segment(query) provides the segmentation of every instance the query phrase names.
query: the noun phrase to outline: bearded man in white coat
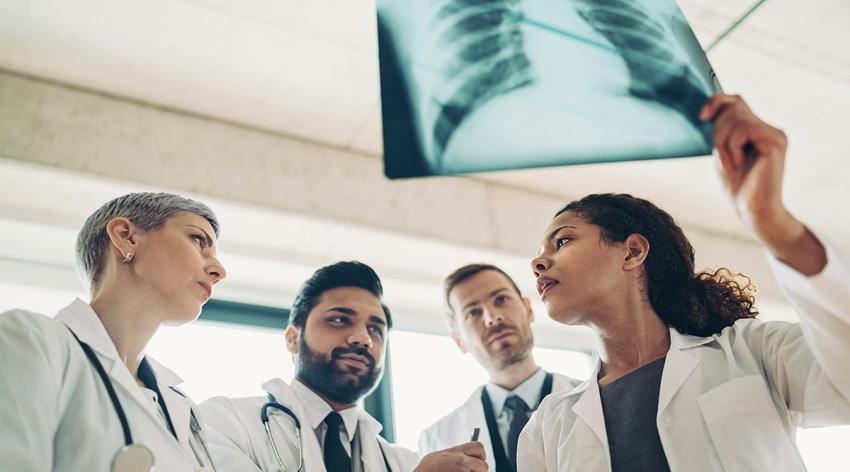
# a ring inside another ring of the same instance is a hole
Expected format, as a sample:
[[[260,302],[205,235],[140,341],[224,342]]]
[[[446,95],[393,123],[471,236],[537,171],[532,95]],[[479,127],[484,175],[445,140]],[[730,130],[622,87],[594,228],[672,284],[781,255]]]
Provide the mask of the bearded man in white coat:
[[[388,443],[380,436],[381,424],[356,404],[376,387],[382,377],[386,340],[392,321],[390,310],[381,302],[382,286],[377,274],[367,265],[357,262],[341,262],[317,270],[302,286],[293,304],[285,336],[286,346],[296,363],[296,378],[289,384],[277,377],[263,384],[264,396],[244,398],[215,397],[202,404],[211,454],[219,470],[225,472],[267,471],[347,472],[434,471],[486,471],[483,446],[479,443],[468,443],[446,451],[440,451],[420,459],[416,453]]]
[[[537,365],[532,355],[533,337],[531,325],[535,317],[529,299],[523,297],[516,283],[501,269],[489,264],[471,264],[459,268],[446,278],[444,287],[452,338],[463,353],[470,353],[488,373],[489,380],[486,385],[476,388],[464,404],[425,430],[420,437],[420,455],[465,443],[474,427],[480,430],[479,439],[484,446],[488,470],[499,472],[516,471],[516,450],[519,434],[542,398],[554,391],[561,391],[577,385],[578,381],[559,374],[549,373]]]

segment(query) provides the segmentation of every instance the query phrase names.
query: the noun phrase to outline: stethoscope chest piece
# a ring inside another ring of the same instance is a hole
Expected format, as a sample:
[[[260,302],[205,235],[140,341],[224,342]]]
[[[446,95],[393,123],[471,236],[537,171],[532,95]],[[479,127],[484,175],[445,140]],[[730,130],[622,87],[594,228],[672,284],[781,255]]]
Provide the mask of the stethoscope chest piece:
[[[154,455],[148,448],[140,444],[134,444],[122,446],[113,459],[111,467],[111,472],[150,472],[154,471]]]

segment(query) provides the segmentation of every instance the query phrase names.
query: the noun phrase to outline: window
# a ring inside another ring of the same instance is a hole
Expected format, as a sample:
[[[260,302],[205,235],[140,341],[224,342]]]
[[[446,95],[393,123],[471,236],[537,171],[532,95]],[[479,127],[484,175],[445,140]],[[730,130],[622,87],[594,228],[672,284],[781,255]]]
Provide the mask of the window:
[[[183,390],[198,403],[213,395],[250,396],[262,394],[260,384],[269,378],[280,377],[288,381],[294,376],[294,367],[279,329],[258,328],[218,322],[199,321],[182,327],[162,327],[148,347],[149,354],[184,378]],[[413,450],[417,450],[418,436],[423,429],[458,406],[468,398],[473,389],[486,381],[486,373],[469,355],[462,355],[449,337],[401,331],[394,331],[391,338],[392,378],[397,442]],[[813,472],[837,472],[845,470],[850,454],[846,446],[850,441],[850,426],[798,430],[798,445],[809,470]],[[84,292],[0,283],[0,312],[20,308],[52,316],[76,297],[87,299]],[[534,354],[538,363],[548,370],[579,378],[586,378],[591,368],[589,357],[581,353],[549,349],[536,348]]]
[[[294,367],[290,354],[286,351],[282,331],[206,321],[199,321],[179,327],[162,326],[147,347],[147,353],[185,380],[179,387],[198,403],[214,395],[235,396],[262,395],[261,383],[273,377],[280,377],[288,381],[294,377]],[[43,288],[12,284],[0,284],[0,312],[15,308],[21,308],[46,315],[53,316],[77,297],[88,300],[88,296],[84,292]]]
[[[88,295],[82,291],[52,289],[14,284],[0,283],[0,312],[16,309],[21,309],[53,317],[58,311],[68,305],[75,297],[88,301]]]
[[[294,376],[294,367],[291,355],[286,349],[282,331],[264,328],[244,327],[228,323],[198,321],[188,325],[179,327],[162,327],[150,343],[146,352],[185,380],[180,387],[190,398],[199,403],[210,397],[219,395],[231,397],[239,397],[265,395],[260,384],[277,376],[289,382]]]

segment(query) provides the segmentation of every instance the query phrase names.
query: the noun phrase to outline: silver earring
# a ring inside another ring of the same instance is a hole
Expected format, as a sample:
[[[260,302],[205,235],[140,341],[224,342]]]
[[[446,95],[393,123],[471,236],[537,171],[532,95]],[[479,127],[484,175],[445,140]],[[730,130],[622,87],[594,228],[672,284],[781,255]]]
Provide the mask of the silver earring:
[[[129,253],[124,254],[123,263],[128,264],[126,263],[130,263],[133,260],[134,256],[135,255],[131,252],[127,252]]]

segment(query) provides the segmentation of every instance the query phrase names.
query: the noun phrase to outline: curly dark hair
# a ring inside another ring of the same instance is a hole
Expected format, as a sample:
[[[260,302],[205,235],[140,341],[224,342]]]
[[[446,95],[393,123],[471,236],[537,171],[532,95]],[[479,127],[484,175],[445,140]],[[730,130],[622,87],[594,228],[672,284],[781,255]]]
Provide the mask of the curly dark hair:
[[[718,333],[739,319],[756,318],[758,314],[754,297],[755,287],[748,277],[725,268],[695,272],[694,263],[694,249],[672,216],[648,201],[625,194],[610,194],[593,194],[568,204],[554,216],[570,211],[600,228],[603,239],[608,243],[623,242],[630,234],[640,234],[649,241],[650,249],[644,262],[647,292],[652,307],[665,323],[684,334],[699,336],[707,336]]]

